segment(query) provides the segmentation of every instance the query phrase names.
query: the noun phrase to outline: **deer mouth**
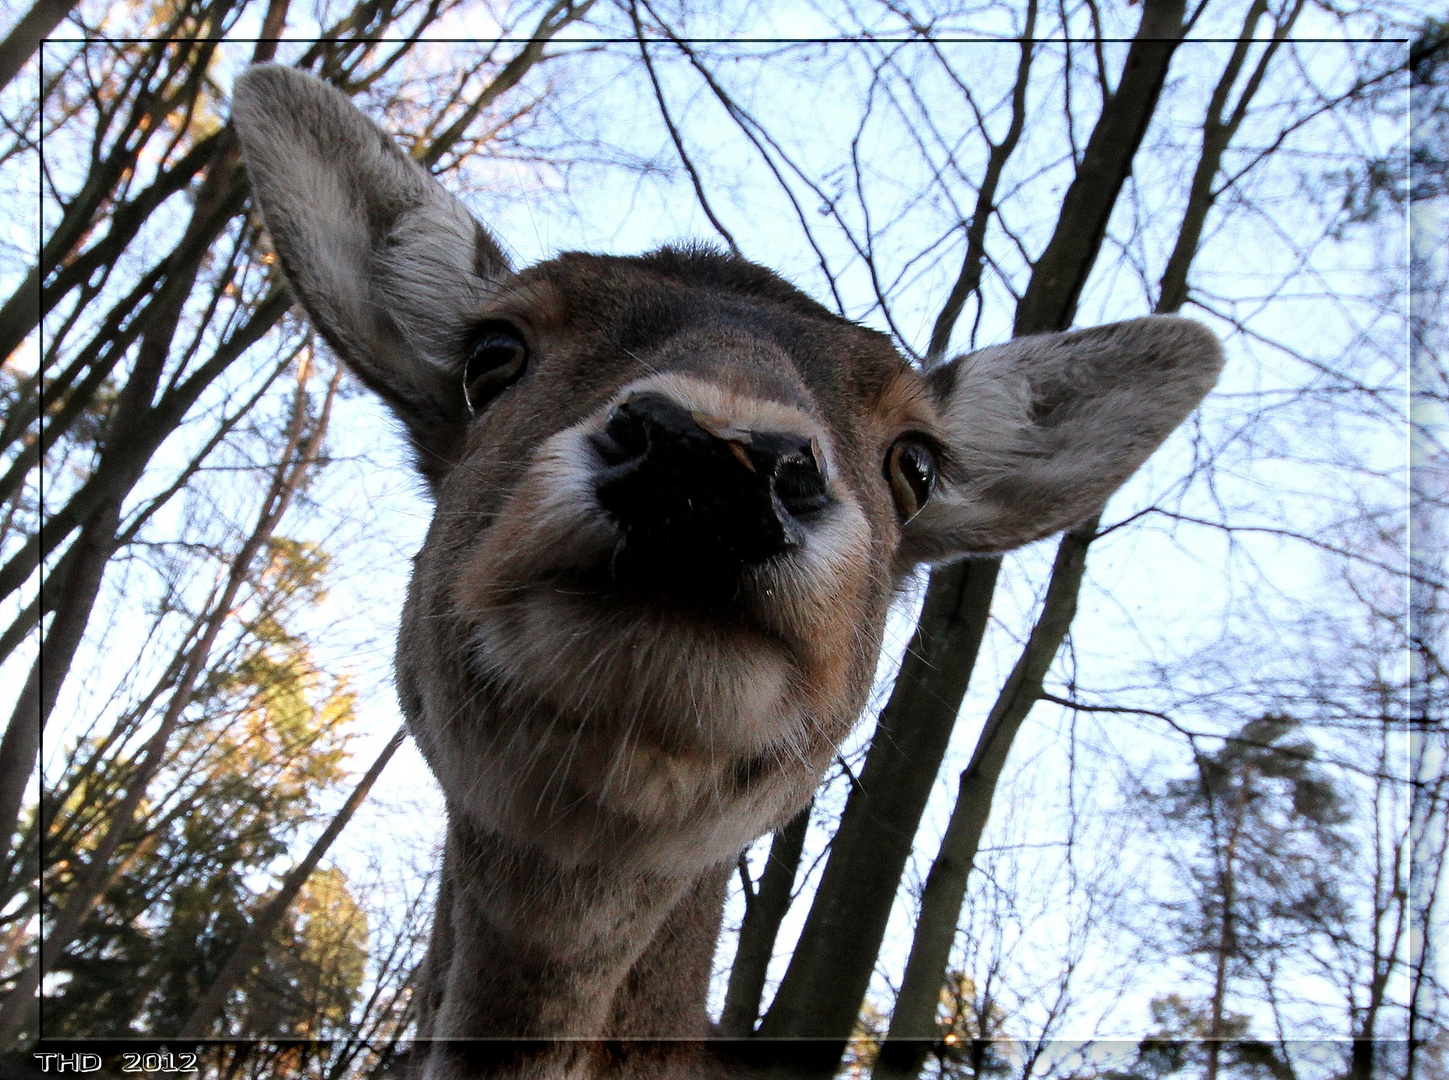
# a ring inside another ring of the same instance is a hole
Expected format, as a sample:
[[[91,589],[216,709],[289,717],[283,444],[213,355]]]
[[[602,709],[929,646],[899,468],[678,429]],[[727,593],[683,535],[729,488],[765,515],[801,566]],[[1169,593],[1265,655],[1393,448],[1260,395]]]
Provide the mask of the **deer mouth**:
[[[648,858],[663,871],[727,857],[798,804],[858,714],[866,687],[852,686],[850,675],[870,645],[860,639],[848,614],[821,620],[822,636],[809,640],[764,594],[771,587],[754,581],[732,602],[638,589],[610,575],[606,566],[554,574],[492,594],[468,612],[467,683],[459,687],[473,763],[468,787],[489,804],[479,812],[506,832],[557,848],[559,859]]]
[[[848,492],[824,489],[824,455],[807,441],[754,437],[740,448],[752,470],[718,433],[699,434],[702,423],[633,399],[655,427],[671,424],[690,446],[683,457],[657,457],[639,444],[668,443],[673,435],[648,428],[640,440],[634,417],[577,425],[546,439],[512,491],[487,521],[451,583],[451,612],[463,634],[468,682],[457,691],[481,749],[473,759],[494,778],[488,788],[528,787],[537,815],[515,825],[520,834],[549,827],[554,816],[618,814],[633,821],[641,804],[654,807],[650,819],[673,826],[697,813],[714,821],[723,803],[753,806],[765,828],[794,797],[791,777],[813,777],[851,725],[869,688],[851,672],[869,671],[874,642],[858,632],[879,602],[879,581],[868,572],[870,529]],[[684,478],[711,473],[735,489],[700,497],[683,489]],[[742,825],[720,841],[722,851],[750,830]]]

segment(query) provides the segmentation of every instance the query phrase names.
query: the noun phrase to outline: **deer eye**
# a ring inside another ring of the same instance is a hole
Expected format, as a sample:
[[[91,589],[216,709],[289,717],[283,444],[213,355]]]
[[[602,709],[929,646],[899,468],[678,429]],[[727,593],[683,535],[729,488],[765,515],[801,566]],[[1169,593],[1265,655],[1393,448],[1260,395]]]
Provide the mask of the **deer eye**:
[[[888,452],[883,471],[891,490],[902,524],[909,522],[926,505],[934,488],[936,477],[935,454],[927,444],[918,438],[908,436],[897,439]]]
[[[470,412],[476,414],[496,395],[523,374],[528,358],[528,349],[522,334],[507,322],[486,322],[477,327],[468,339],[463,379],[465,396]]]

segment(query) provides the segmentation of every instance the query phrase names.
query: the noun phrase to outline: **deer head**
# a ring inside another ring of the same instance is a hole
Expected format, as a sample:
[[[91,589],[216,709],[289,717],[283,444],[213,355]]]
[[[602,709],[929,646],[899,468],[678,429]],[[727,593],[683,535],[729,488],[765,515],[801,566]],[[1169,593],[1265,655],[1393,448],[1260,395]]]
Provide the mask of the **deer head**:
[[[725,861],[805,803],[867,700],[888,609],[902,579],[916,564],[1004,550],[1063,529],[1097,509],[1194,407],[1215,381],[1222,360],[1216,340],[1198,324],[1168,316],[1012,341],[921,372],[882,335],[833,314],[769,271],[736,257],[694,247],[623,257],[568,253],[528,269],[512,269],[487,229],[334,89],[288,68],[256,67],[237,84],[233,111],[260,209],[291,286],[330,345],[400,419],[437,506],[426,544],[418,554],[398,644],[398,688],[407,719],[457,818],[564,868],[607,866],[658,879],[685,880]]]

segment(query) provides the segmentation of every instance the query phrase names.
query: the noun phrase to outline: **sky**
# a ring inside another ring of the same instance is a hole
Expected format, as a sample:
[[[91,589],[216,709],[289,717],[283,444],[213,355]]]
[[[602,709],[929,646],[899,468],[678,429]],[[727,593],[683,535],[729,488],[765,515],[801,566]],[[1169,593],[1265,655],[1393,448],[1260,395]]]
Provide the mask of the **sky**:
[[[1266,694],[1312,677],[1314,634],[1328,650],[1353,622],[1331,555],[1271,531],[1287,529],[1350,548],[1374,514],[1392,532],[1405,478],[1401,398],[1405,228],[1394,209],[1325,241],[1340,171],[1362,156],[1401,161],[1407,110],[1391,103],[1371,122],[1331,112],[1295,132],[1278,155],[1223,199],[1191,278],[1202,304],[1188,311],[1223,335],[1230,360],[1217,394],[1108,505],[1108,522],[1153,506],[1246,532],[1149,517],[1094,546],[1082,613],[1048,688],[1072,685],[1089,700],[1162,706],[1208,730],[1225,730]],[[961,91],[920,43],[885,51],[850,45],[739,48],[720,75],[819,187],[793,187],[836,276],[842,311],[921,351],[960,254],[958,223],[983,152]],[[634,253],[671,241],[712,238],[627,47],[612,46],[546,73],[551,90],[516,142],[471,160],[446,180],[521,266],[572,249]],[[1043,884],[1035,910],[1022,912],[1011,959],[1023,976],[1050,970],[1088,909],[1062,873],[1063,823],[1082,830],[1080,878],[1097,875],[1140,905],[1129,881],[1163,883],[1144,833],[1123,835],[1122,777],[1179,775],[1189,766],[1181,745],[1141,724],[1107,723],[1039,705],[1019,740],[1003,813],[992,821],[985,844],[1015,853],[1015,872]],[[400,722],[390,685],[392,623],[430,511],[384,410],[358,393],[339,403],[328,444],[336,460],[295,526],[322,540],[335,559],[327,608],[308,616],[326,631],[318,653],[361,693],[355,760],[360,771]],[[1203,102],[1228,46],[1202,40],[1180,48],[1166,95],[1081,305],[1079,325],[1144,314],[1174,230]],[[678,58],[660,49],[660,78],[690,150],[704,165],[711,201],[744,252],[831,305],[835,302],[792,208],[760,159]],[[955,336],[958,350],[1006,339],[1027,251],[1040,250],[1070,172],[1071,144],[1084,139],[1095,110],[1084,45],[1075,48],[1074,131],[1062,121],[1061,44],[1046,44],[1025,141],[1008,177],[1003,211],[1015,235],[991,234],[1001,275],[988,282],[984,311],[968,310]],[[1026,631],[1055,548],[1049,540],[1008,558],[986,647],[918,841],[917,880],[929,866],[975,735]],[[360,879],[381,842],[413,875],[438,834],[442,803],[419,757],[406,745],[334,852]],[[1262,146],[1314,85],[1327,94],[1350,77],[1338,28],[1311,12],[1263,96],[1283,103],[1244,128],[1242,146]],[[1104,936],[1086,950],[1086,994],[1061,1037],[1142,1033],[1150,988],[1113,988],[1112,954],[1124,938]],[[1001,132],[1016,45],[978,35],[940,48]],[[848,17],[804,4],[733,7],[695,33],[836,34]],[[856,231],[871,214],[890,319],[822,194]],[[130,658],[94,643],[86,685],[68,688],[76,720]],[[872,992],[885,1005],[909,943],[909,901],[903,897],[892,919],[887,957]],[[909,631],[910,589],[889,629],[885,674]],[[459,67],[471,46],[438,41],[417,62]],[[477,6],[437,32],[482,37],[489,19]],[[1351,380],[1385,388],[1349,409],[1335,405]],[[217,68],[222,87],[246,59],[239,46]],[[1130,28],[1136,10],[1107,4],[1108,23]],[[1005,6],[982,15],[995,34],[1009,33]],[[1217,470],[1183,483],[1195,461],[1210,453]],[[868,199],[853,199],[852,141]],[[1261,666],[1227,681],[1222,669],[1254,657]],[[948,164],[963,176],[933,187],[927,177]],[[1080,754],[1086,787],[1064,784]],[[136,597],[112,593],[122,624]],[[876,112],[861,126],[860,105],[871,94]],[[901,90],[901,73],[915,74],[915,97]],[[911,119],[926,116],[937,126],[928,136]]]

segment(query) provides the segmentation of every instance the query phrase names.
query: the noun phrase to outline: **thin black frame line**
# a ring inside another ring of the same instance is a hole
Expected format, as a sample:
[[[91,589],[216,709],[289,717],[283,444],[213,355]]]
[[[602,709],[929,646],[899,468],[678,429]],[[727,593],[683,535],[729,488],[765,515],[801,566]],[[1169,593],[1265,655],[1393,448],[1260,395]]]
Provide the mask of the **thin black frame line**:
[[[36,149],[37,153],[37,172],[36,302],[39,315],[36,326],[37,406],[36,438],[42,438],[45,407],[44,381],[43,377],[47,327],[43,305],[45,278],[42,268],[46,237],[45,224],[45,113],[44,100],[38,101]],[[37,925],[35,965],[44,973],[48,921],[44,899],[44,876],[47,836],[45,830],[37,827]],[[37,816],[45,791],[44,768],[46,733],[41,717],[43,703],[37,698],[37,743],[34,776],[37,786]],[[38,520],[36,531],[42,552],[45,544],[46,514],[44,454],[43,450],[36,474]],[[49,634],[45,626],[44,605],[42,601],[35,628],[37,655],[35,663],[44,671],[45,642]],[[36,981],[36,1040],[43,1038],[46,995],[44,991],[45,982],[43,973]],[[45,86],[46,51],[43,42],[36,52],[38,100],[42,97]],[[38,575],[37,588],[42,587],[46,576],[43,559],[37,567]],[[20,991],[19,977],[12,990]]]
[[[663,44],[786,44],[854,45],[859,44],[1021,44],[1018,37],[933,37],[846,36],[842,37],[709,37],[651,38],[646,40]],[[209,41],[221,43],[251,43],[268,42],[306,44],[325,42],[341,44],[375,44],[402,43],[415,39],[404,37],[248,37],[233,36],[189,37],[119,36],[89,35],[82,37],[45,37],[42,44],[149,43],[164,41],[178,43]],[[425,37],[417,40],[435,44],[530,43],[537,41],[569,45],[636,44],[637,37],[551,38],[503,36],[499,37]],[[1179,43],[1238,44],[1242,37],[1187,37],[1179,38],[1091,37],[1047,37],[1030,39],[1033,45],[1128,44],[1138,40]],[[1364,43],[1411,43],[1416,39],[1408,37],[1294,37],[1291,42],[1306,44]],[[1254,43],[1269,42],[1274,39],[1255,36],[1246,40]]]
[[[849,36],[829,38],[777,37],[685,37],[676,40],[690,44],[926,44],[1007,44],[1021,40],[1007,37]],[[165,41],[178,43],[193,42],[197,38],[117,37],[88,35],[84,37],[45,37],[42,44],[134,43]],[[502,36],[494,38],[428,38],[424,40],[442,44],[527,43],[538,39],[531,37]],[[1310,44],[1342,41],[1359,43],[1388,42],[1411,44],[1414,39],[1405,37],[1355,38],[1293,38],[1295,42]],[[1034,44],[1124,43],[1135,39],[1120,37],[1075,38],[1054,37],[1032,39]],[[327,40],[323,38],[251,37],[228,36],[212,39],[220,42],[255,43],[263,41],[300,43]],[[635,44],[637,37],[611,37],[607,38],[554,38],[559,44]],[[404,38],[371,37],[332,39],[341,42],[380,44],[408,40]],[[1177,40],[1181,43],[1236,43],[1239,38],[1206,38],[1189,36]],[[37,140],[38,162],[38,180],[43,184],[45,147],[43,137]],[[45,199],[38,201],[39,236],[44,237]],[[41,86],[45,86],[44,77],[45,56],[43,47],[37,59]],[[45,637],[42,626],[36,626],[38,652],[43,658]],[[44,506],[44,473],[42,469],[36,481],[40,503]],[[43,953],[45,911],[38,912],[40,927],[39,944]],[[38,326],[38,346],[43,354],[45,327],[43,319]],[[45,515],[41,512],[38,527],[43,542]],[[44,1006],[44,995],[40,996],[42,1011]],[[1251,41],[1271,40],[1254,37]]]

